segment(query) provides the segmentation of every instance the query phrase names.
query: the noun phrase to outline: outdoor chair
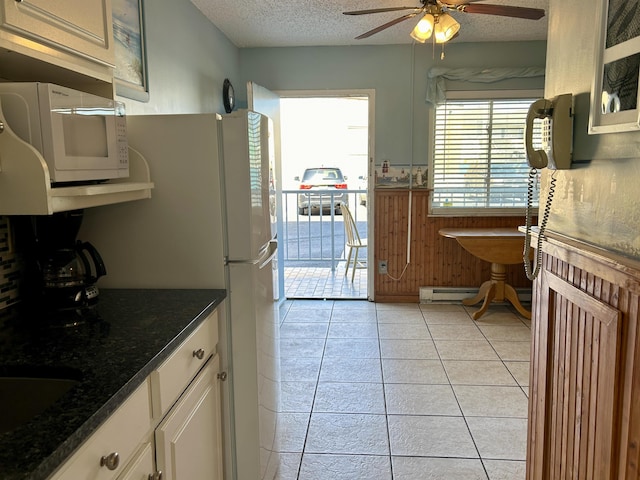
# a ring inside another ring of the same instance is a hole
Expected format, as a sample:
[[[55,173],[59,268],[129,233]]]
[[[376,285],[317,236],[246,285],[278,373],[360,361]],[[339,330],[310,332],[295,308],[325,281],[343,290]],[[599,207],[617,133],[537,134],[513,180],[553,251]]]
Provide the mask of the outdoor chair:
[[[342,204],[340,208],[342,213],[346,238],[346,246],[348,249],[345,272],[345,277],[347,274],[351,263],[351,259],[354,248],[355,250],[352,269],[351,281],[354,281],[356,268],[365,268],[367,263],[363,262],[358,263],[358,257],[359,249],[368,247],[366,238],[361,238],[358,232],[356,224],[348,208],[345,204]]]

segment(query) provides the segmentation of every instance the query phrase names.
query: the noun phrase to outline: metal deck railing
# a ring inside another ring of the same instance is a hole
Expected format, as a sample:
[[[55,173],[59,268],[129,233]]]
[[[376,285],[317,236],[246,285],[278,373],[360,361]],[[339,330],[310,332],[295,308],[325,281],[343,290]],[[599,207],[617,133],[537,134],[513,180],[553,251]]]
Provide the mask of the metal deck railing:
[[[304,267],[315,268],[329,267],[331,272],[335,272],[339,265],[346,261],[345,252],[345,233],[343,219],[336,201],[336,197],[341,198],[344,193],[348,196],[348,205],[355,221],[361,237],[366,238],[367,231],[366,198],[366,190],[330,190],[322,191],[314,190],[313,196],[320,194],[320,203],[325,209],[313,208],[307,213],[300,213],[300,208],[308,205],[308,196],[299,201],[300,190],[283,190],[282,194],[283,216],[283,237],[278,244],[284,250],[284,267]],[[366,252],[361,252],[362,260],[366,259]]]

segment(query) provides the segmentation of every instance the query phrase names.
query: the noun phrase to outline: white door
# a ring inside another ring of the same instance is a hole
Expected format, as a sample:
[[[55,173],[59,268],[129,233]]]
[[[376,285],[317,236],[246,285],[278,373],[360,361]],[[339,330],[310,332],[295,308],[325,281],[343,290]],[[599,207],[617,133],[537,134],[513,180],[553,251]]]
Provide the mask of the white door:
[[[282,221],[283,215],[281,198],[282,196],[281,139],[280,118],[280,99],[279,95],[253,82],[249,81],[247,84],[247,89],[248,109],[266,115],[272,120],[273,130],[273,146],[275,169],[276,198],[277,232],[277,238],[281,240],[284,236]],[[274,298],[278,299],[284,296],[284,249],[279,247],[277,261],[277,283],[274,287]]]

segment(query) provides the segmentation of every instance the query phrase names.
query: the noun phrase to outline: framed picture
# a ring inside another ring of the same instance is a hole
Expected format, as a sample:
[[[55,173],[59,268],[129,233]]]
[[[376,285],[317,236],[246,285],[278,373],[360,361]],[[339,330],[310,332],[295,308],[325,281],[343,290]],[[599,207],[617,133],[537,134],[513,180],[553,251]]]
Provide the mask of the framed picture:
[[[140,101],[149,101],[149,93],[146,60],[144,25],[143,0],[113,0],[112,4],[113,16],[113,30],[115,54],[115,72],[116,94]]]
[[[640,129],[639,79],[640,63],[640,0],[604,0],[599,15],[596,55],[596,63],[592,87],[589,123],[589,134],[631,131]]]
[[[428,184],[427,165],[408,165],[404,164],[398,165],[390,165],[389,160],[383,160],[382,164],[376,165],[374,173],[374,182],[375,188],[403,188],[424,189],[428,188]]]

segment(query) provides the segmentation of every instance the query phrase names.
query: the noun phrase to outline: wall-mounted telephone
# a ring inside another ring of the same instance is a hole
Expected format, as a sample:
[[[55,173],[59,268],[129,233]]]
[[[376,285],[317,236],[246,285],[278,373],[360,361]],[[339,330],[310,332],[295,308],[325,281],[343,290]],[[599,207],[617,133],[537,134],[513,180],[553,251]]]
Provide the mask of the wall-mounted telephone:
[[[525,140],[525,144],[528,164],[533,168],[569,169],[571,167],[573,127],[573,98],[571,94],[564,94],[551,99],[539,99],[532,103],[527,114]],[[542,150],[535,150],[533,146],[534,119],[544,119],[542,135]]]
[[[555,185],[555,171],[551,178],[546,203],[539,225],[537,252],[535,268],[532,272],[529,257],[531,238],[531,212],[533,196],[533,188],[538,169],[549,168],[554,170],[571,168],[573,139],[573,94],[564,94],[551,99],[538,99],[532,103],[527,114],[525,134],[525,145],[527,161],[531,169],[529,175],[526,216],[526,224],[525,245],[523,253],[523,259],[526,275],[531,280],[536,278],[540,269],[542,254],[542,242],[552,202]],[[542,119],[542,149],[536,150],[533,145],[534,119]]]

